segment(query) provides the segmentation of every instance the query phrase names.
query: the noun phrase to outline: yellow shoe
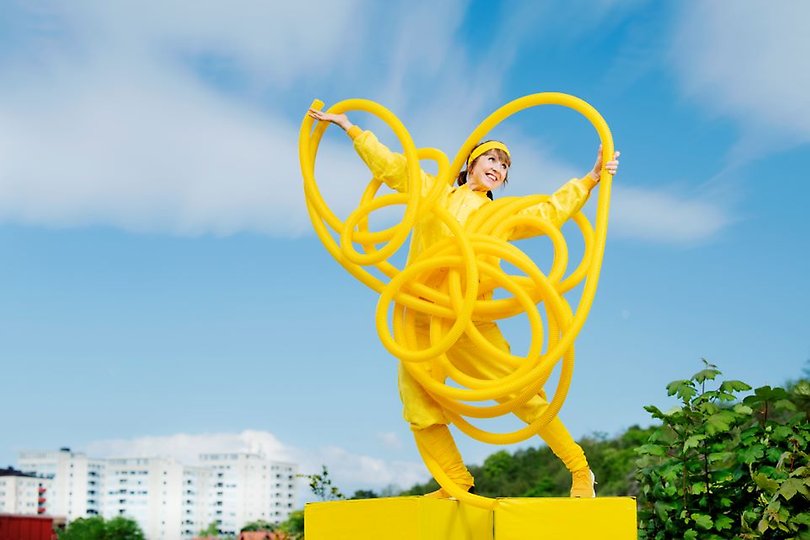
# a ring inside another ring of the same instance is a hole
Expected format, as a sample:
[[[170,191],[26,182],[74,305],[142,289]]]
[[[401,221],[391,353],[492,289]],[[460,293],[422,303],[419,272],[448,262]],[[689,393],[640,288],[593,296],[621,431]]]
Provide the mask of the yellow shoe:
[[[596,483],[593,472],[589,468],[585,468],[572,473],[572,485],[570,493],[570,497],[593,498],[596,496],[594,486]]]

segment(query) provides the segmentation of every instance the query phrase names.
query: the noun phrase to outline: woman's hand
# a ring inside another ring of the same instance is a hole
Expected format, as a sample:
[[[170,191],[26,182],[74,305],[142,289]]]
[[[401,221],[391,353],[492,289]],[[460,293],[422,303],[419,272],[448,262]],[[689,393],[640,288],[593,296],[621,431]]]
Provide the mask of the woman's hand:
[[[330,122],[341,127],[344,131],[348,131],[353,125],[345,114],[334,114],[314,109],[309,109],[308,115],[316,120]]]
[[[592,171],[588,173],[592,178],[598,182],[600,179],[600,175],[602,167],[602,147],[600,144],[597,154],[597,158]],[[618,151],[614,152],[613,160],[607,162],[604,167],[610,175],[615,175],[618,169],[619,164],[618,157],[622,154]]]

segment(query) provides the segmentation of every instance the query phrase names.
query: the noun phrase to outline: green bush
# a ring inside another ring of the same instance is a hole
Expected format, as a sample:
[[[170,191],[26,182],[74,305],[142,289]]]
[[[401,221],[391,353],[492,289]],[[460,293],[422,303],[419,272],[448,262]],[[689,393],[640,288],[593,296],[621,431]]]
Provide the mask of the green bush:
[[[782,388],[760,387],[741,400],[738,394],[752,390],[748,384],[733,380],[719,381],[720,370],[704,360],[705,368],[687,380],[674,381],[667,386],[668,394],[681,400],[679,405],[666,413],[651,405],[644,408],[663,424],[654,431],[647,442],[638,448],[639,516],[639,539],[660,540],[673,538],[715,540],[764,538],[769,539],[810,538],[810,467],[807,450],[810,432],[805,399]]]
[[[60,532],[58,536],[59,540],[144,540],[145,536],[135,520],[124,517],[116,517],[106,521],[100,516],[86,518],[80,518],[70,523],[66,529]]]
[[[297,510],[292,512],[291,512],[286,521],[280,523],[277,531],[285,533],[290,540],[304,540],[304,510]]]

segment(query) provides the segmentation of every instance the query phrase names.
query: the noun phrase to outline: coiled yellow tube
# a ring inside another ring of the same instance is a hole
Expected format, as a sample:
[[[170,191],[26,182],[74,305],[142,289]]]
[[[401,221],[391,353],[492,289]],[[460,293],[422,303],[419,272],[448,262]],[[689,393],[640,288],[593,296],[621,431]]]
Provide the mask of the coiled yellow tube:
[[[343,222],[331,211],[318,190],[313,168],[319,144],[327,125],[305,116],[299,133],[299,154],[307,205],[314,229],[330,254],[355,277],[380,294],[374,321],[382,343],[437,402],[441,403],[452,422],[471,437],[490,444],[511,444],[535,435],[558,414],[568,392],[574,365],[574,342],[587,317],[595,295],[605,244],[612,178],[603,167],[594,228],[580,211],[573,217],[584,237],[585,251],[576,269],[565,277],[569,254],[562,232],[540,219],[519,212],[544,200],[547,196],[502,197],[478,209],[463,226],[435,201],[444,189],[453,182],[473,147],[500,122],[523,109],[544,105],[559,105],[575,109],[593,124],[602,142],[602,163],[608,162],[613,155],[613,141],[607,124],[596,110],[581,99],[563,93],[539,93],[518,98],[495,111],[471,133],[450,164],[445,154],[434,148],[417,149],[406,128],[393,113],[373,101],[353,99],[340,102],[328,109],[332,114],[361,109],[380,118],[392,129],[404,150],[410,189],[404,193],[377,195],[381,182],[373,178],[356,208]],[[537,419],[512,433],[491,433],[474,426],[464,418],[490,418],[512,412],[540,392],[558,362],[562,360],[559,381],[549,405]],[[489,343],[476,328],[475,322],[498,320],[526,313],[533,336],[526,356],[517,356],[501,350]],[[428,212],[441,220],[453,234],[410,259],[405,269],[396,268],[388,259],[402,248],[417,221]],[[489,359],[511,368],[507,376],[495,380],[479,378],[454,366],[445,354],[464,333]],[[507,241],[509,231],[518,226],[530,226],[551,238],[555,259],[547,276],[525,253]],[[494,500],[467,493],[448,478],[430,455],[430,448],[418,447],[429,470],[447,492],[472,505],[492,507]],[[406,206],[401,222],[380,232],[368,230],[370,213],[391,205]],[[430,192],[420,194],[420,160],[434,160],[439,169]],[[414,323],[418,317],[429,319],[430,346],[420,348]],[[586,279],[575,313],[562,295]],[[502,261],[510,264],[523,274],[508,274],[501,268]],[[512,294],[508,298],[489,299],[496,288]],[[545,333],[539,303],[544,305],[549,330]],[[387,282],[368,271],[366,267],[375,267]],[[429,286],[440,273],[442,286]],[[316,99],[311,108],[320,109],[324,104]],[[496,405],[471,405],[476,402],[492,402]],[[549,342],[544,351],[544,335]]]

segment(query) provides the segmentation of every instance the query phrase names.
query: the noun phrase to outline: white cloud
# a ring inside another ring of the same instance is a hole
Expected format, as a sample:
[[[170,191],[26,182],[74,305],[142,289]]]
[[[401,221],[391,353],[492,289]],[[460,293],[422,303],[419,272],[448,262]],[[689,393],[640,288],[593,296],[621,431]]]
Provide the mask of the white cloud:
[[[401,440],[398,434],[394,432],[382,432],[377,434],[378,440],[387,448],[396,450],[401,449],[403,445]]]
[[[711,238],[729,224],[732,220],[725,210],[713,202],[697,198],[686,198],[674,192],[662,190],[655,191],[623,186],[614,186],[610,212],[610,234],[621,236],[675,243],[692,243]]]
[[[124,77],[86,71],[81,78],[63,82],[60,96],[43,96],[35,103],[1,111],[0,144],[0,218],[24,223],[65,226],[104,223],[130,230],[196,234],[202,233],[227,234],[244,230],[293,235],[308,229],[297,161],[296,127],[279,115],[264,113],[222,99],[190,80],[156,77],[130,88]],[[325,177],[336,185],[360,185],[366,177],[347,140],[340,150],[325,142],[322,158],[340,172],[339,180]],[[334,203],[343,211],[352,205],[351,190],[337,191],[326,186],[325,193],[339,199]],[[102,102],[76,86],[89,84],[104,97]]]
[[[338,70],[338,57],[355,51],[350,41],[345,37],[364,21],[366,0],[287,2],[263,2],[252,0],[236,0],[225,3],[212,0],[202,0],[190,4],[181,0],[168,0],[148,10],[139,1],[122,0],[115,2],[52,2],[29,10],[30,16],[56,30],[47,37],[77,53],[73,60],[92,58],[115,59],[139,63],[168,63],[180,56],[210,55],[224,59],[266,84],[288,84],[314,71]]]
[[[282,183],[296,171],[285,163],[279,178],[266,178],[274,165],[267,155],[267,148],[278,148],[284,153],[295,149],[282,130],[262,126],[258,118],[250,119],[249,111],[227,106],[189,84],[182,92],[182,102],[151,87],[128,88],[124,82],[84,75],[84,80],[90,80],[106,96],[101,103],[63,86],[63,95],[53,100],[42,100],[29,109],[3,110],[4,148],[13,158],[0,162],[0,211],[5,219],[37,224],[74,225],[88,223],[106,223],[132,230],[167,230],[180,233],[194,233],[204,229],[225,234],[245,227],[261,229],[290,224],[288,189],[281,192],[281,200],[273,200],[274,183]],[[65,108],[65,93],[72,103]]]
[[[337,447],[328,447],[318,450],[310,455],[308,467],[314,471],[319,469],[319,463],[325,463],[329,467],[330,475],[335,479],[335,483],[343,490],[345,495],[350,495],[355,490],[361,488],[370,488],[379,491],[392,485],[405,489],[416,483],[425,482],[430,476],[426,469],[424,464],[397,460],[389,461],[365,455],[354,454]]]
[[[89,456],[103,458],[148,457],[168,457],[188,465],[199,464],[199,455],[205,453],[235,453],[244,452],[264,454],[270,460],[296,462],[294,450],[286,446],[271,433],[260,431],[246,430],[240,433],[176,434],[164,436],[146,436],[127,439],[112,439],[90,442],[85,449]]]
[[[315,71],[323,74],[341,54],[352,53],[352,45],[342,45],[345,33],[352,30],[360,0],[352,3],[290,4],[202,2],[193,7],[179,2],[162,4],[160,17],[144,11],[138,2],[88,3],[67,7],[40,8],[34,17],[47,20],[56,31],[40,39],[29,38],[19,57],[8,59],[0,83],[0,220],[51,226],[107,224],[135,231],[226,234],[244,230],[294,235],[308,229],[297,161],[297,125],[276,107],[268,110],[249,101],[230,98],[201,80],[186,61],[195,55],[220,54],[248,73],[255,86],[280,88]],[[344,175],[359,170],[345,151],[331,160]],[[347,209],[352,199],[345,195],[334,202],[339,209]]]
[[[810,3],[797,1],[767,3],[745,2],[683,2],[671,47],[670,55],[685,93],[715,114],[733,119],[742,128],[742,139],[731,156],[738,161],[775,149],[786,148],[810,142],[810,101],[807,96],[810,85],[810,37],[805,27],[810,17]]]
[[[88,444],[84,450],[88,456],[102,458],[127,457],[168,457],[189,465],[199,464],[198,455],[204,453],[237,453],[246,452],[263,454],[269,459],[297,463],[301,474],[319,473],[322,465],[326,465],[335,484],[348,496],[358,489],[371,489],[378,492],[392,485],[404,488],[426,481],[429,476],[423,463],[384,459],[362,454],[356,454],[335,446],[328,446],[312,449],[304,449],[285,444],[271,433],[266,431],[246,430],[239,433],[176,434],[164,436],[149,436],[95,441]],[[306,482],[302,479],[299,483],[299,493],[301,501],[311,498]],[[381,434],[389,443],[396,439],[396,434]]]

